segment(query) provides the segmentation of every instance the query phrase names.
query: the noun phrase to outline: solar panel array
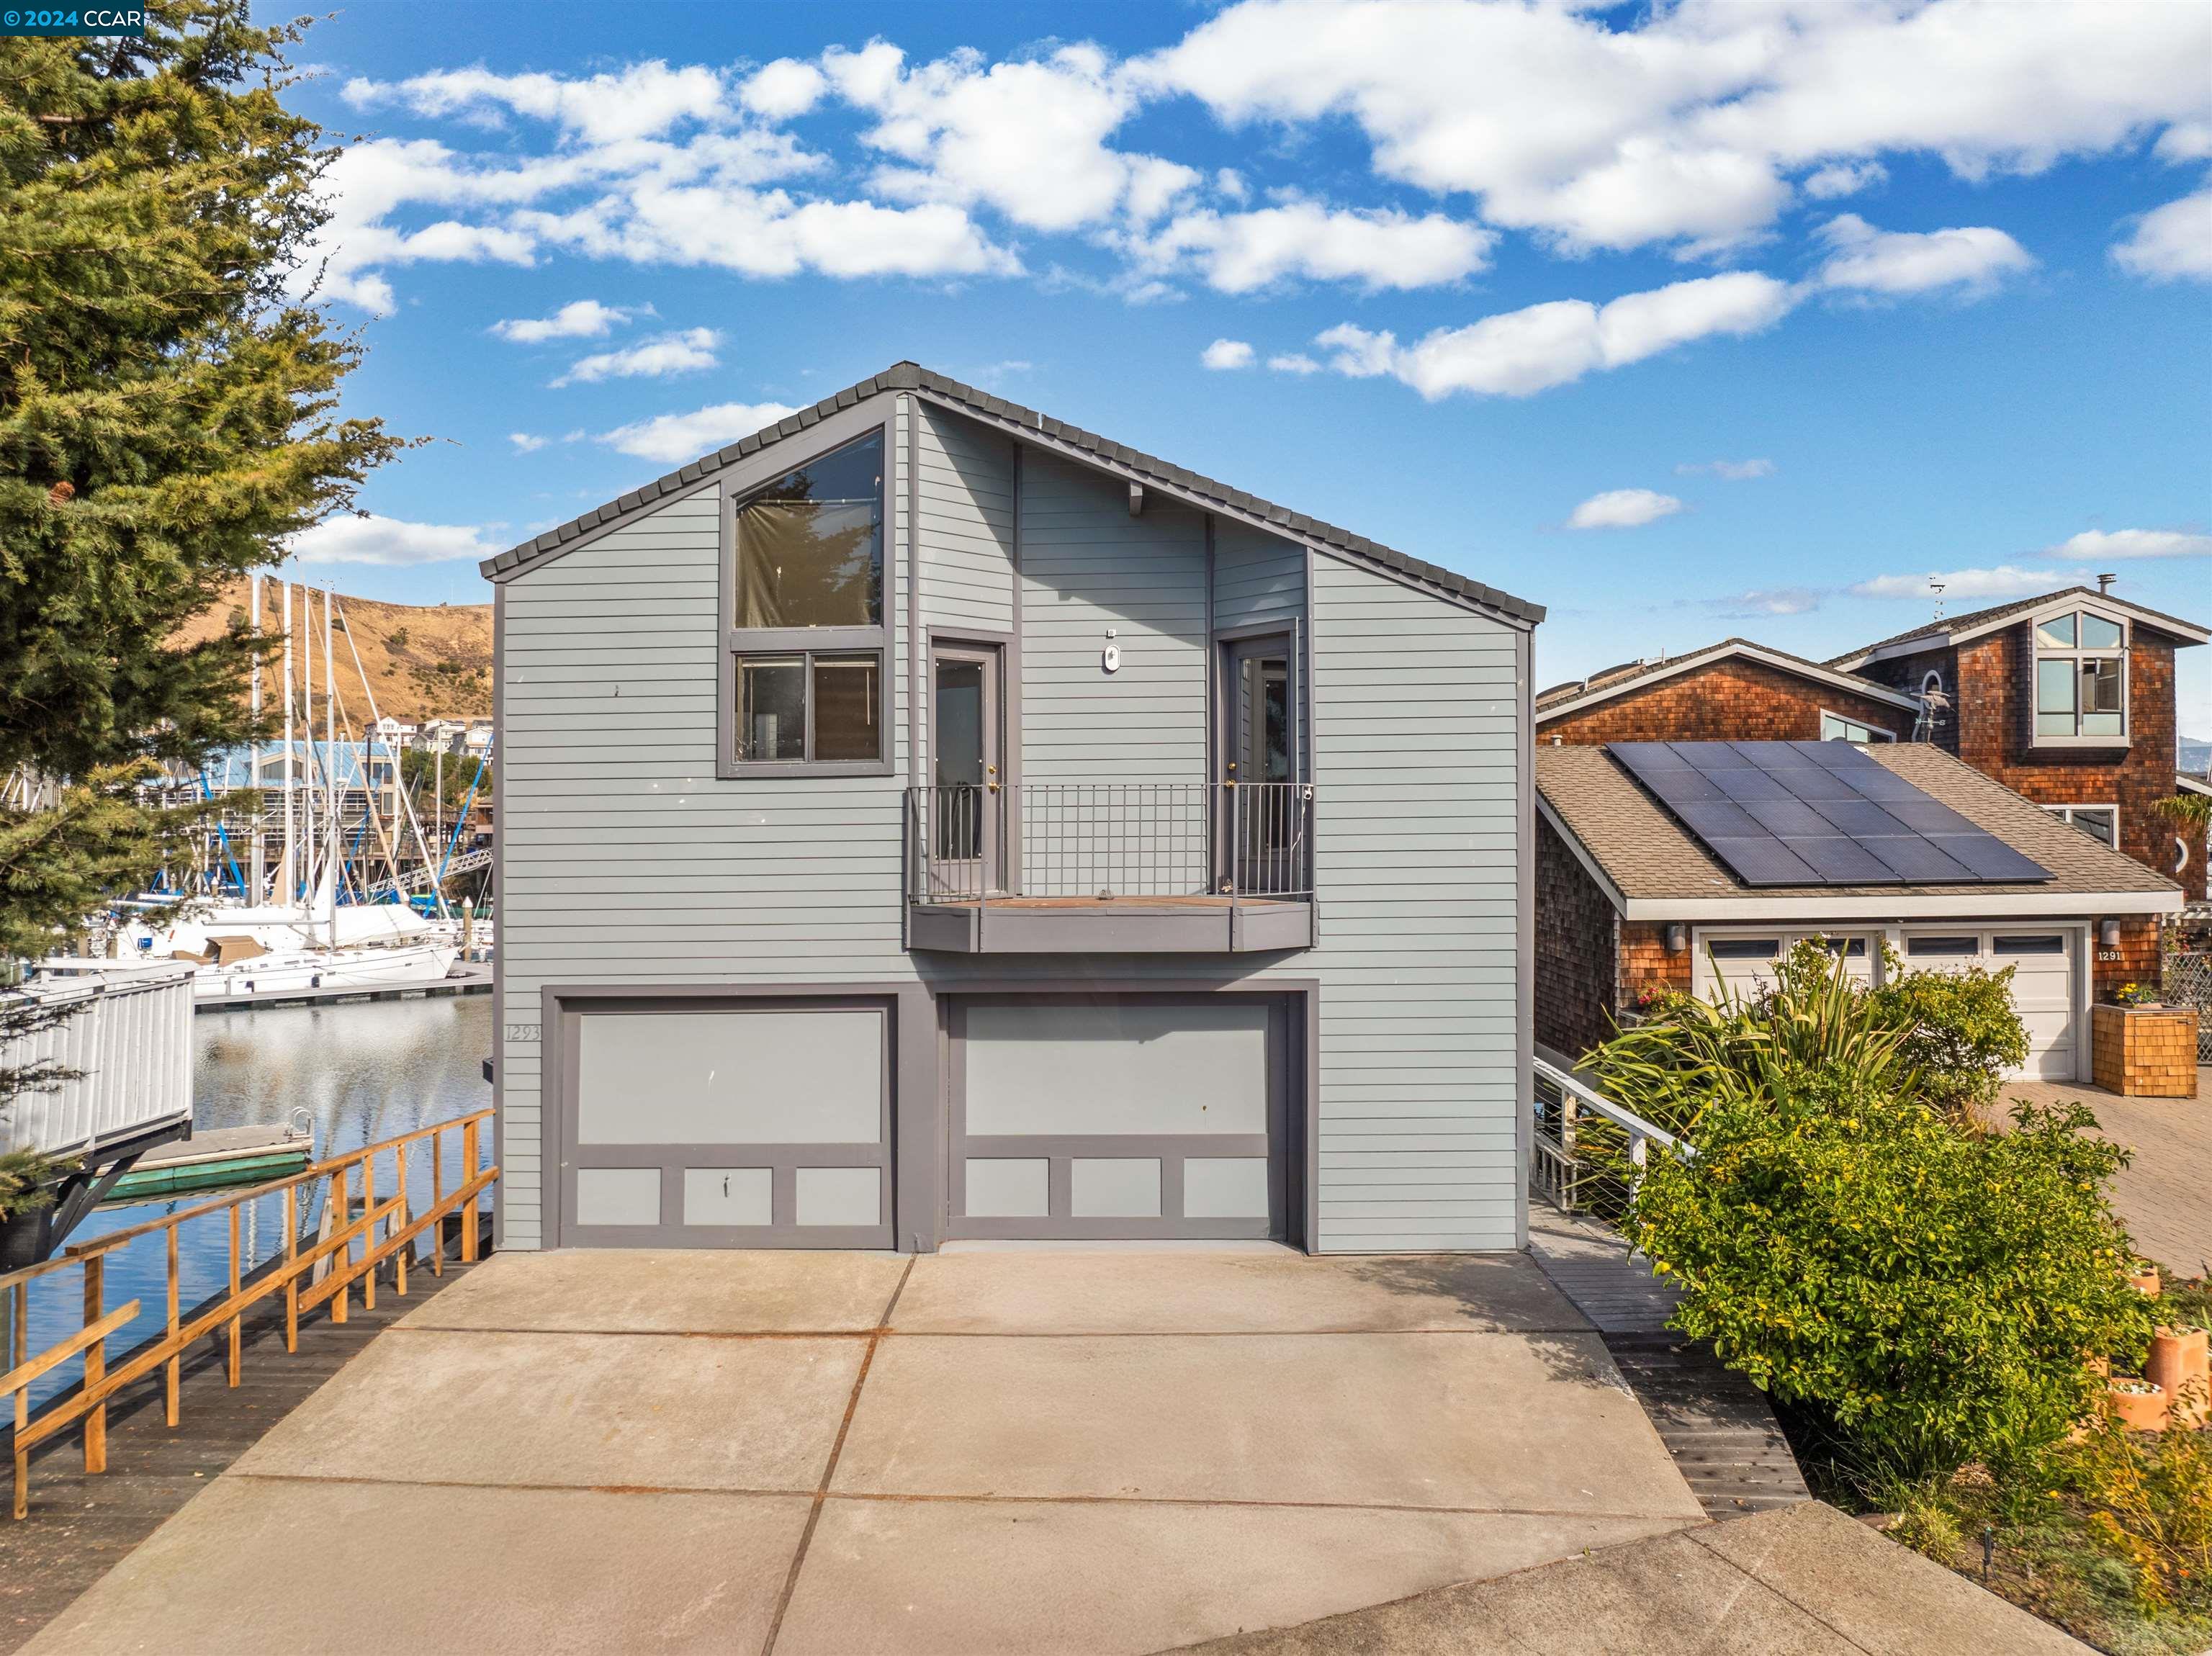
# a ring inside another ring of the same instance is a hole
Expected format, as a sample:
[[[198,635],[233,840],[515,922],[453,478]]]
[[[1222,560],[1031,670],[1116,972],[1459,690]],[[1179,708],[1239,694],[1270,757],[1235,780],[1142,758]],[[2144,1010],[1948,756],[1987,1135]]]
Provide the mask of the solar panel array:
[[[1746,884],[1753,887],[2028,883],[2051,880],[2053,874],[1892,772],[1851,743],[1834,742],[1615,743],[1607,749]]]

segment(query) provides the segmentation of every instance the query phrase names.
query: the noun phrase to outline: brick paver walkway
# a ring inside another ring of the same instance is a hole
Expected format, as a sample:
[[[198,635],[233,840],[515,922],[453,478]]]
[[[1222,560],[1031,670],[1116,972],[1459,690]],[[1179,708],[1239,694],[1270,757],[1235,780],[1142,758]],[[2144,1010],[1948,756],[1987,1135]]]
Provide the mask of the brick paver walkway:
[[[2198,1098],[2191,1100],[2124,1097],[2085,1084],[2014,1083],[2006,1088],[2006,1095],[2045,1102],[2076,1099],[2094,1110],[2105,1136],[2134,1150],[2134,1160],[2114,1180],[2115,1203],[2140,1252],[2184,1276],[2212,1275],[2212,1065],[2199,1069]]]

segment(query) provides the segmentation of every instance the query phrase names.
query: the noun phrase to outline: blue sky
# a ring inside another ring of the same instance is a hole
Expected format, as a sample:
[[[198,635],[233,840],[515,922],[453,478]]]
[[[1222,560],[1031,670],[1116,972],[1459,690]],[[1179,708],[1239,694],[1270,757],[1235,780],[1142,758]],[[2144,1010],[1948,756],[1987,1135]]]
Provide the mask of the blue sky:
[[[289,95],[349,146],[333,171],[321,294],[369,347],[348,402],[430,442],[374,476],[354,519],[307,537],[301,576],[402,602],[482,601],[476,561],[905,356],[1550,605],[1537,663],[1544,682],[1735,633],[1820,658],[1925,620],[1934,573],[1953,612],[2111,569],[2124,597],[2205,621],[2212,604],[2212,8],[2175,4],[1691,5],[1606,11],[1480,3],[1284,5],[411,4],[383,0],[317,23],[295,55],[314,72]],[[2183,731],[2212,737],[2212,648],[2183,656]]]

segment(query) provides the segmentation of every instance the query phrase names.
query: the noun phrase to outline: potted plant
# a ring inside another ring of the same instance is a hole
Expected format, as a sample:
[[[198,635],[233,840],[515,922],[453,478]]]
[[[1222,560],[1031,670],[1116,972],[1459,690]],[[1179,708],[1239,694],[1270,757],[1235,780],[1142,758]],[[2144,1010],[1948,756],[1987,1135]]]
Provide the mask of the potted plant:
[[[2115,1004],[2125,1007],[2146,1007],[2158,1004],[2158,992],[2149,986],[2137,982],[2130,981],[2121,985],[2112,992]]]
[[[0,1155],[0,1274],[40,1262],[50,1253],[55,1181],[74,1168],[75,1163],[26,1149]]]
[[[2130,1268],[2128,1277],[2129,1283],[2145,1296],[2154,1298],[2159,1296],[2162,1286],[2157,1265],[2147,1260],[2136,1260]]]
[[[2159,1431],[2165,1426],[2167,1412],[2168,1397],[2164,1388],[2154,1381],[2140,1377],[2118,1377],[2106,1380],[2107,1405],[2117,1423],[2129,1430]]]
[[[2144,1367],[2145,1378],[2160,1385],[2169,1397],[2171,1408],[2193,1425],[2204,1419],[2212,1395],[2212,1366],[2208,1366],[2208,1330],[2203,1325],[2186,1323],[2160,1326],[2154,1332]]]

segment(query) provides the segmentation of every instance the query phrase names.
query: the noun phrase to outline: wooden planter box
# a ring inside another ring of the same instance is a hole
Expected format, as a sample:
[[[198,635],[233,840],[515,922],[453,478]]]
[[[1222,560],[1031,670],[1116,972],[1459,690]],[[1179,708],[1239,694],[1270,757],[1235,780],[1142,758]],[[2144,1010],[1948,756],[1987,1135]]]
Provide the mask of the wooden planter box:
[[[2197,1095],[2197,1033],[2198,1015],[2193,1008],[2156,1005],[2132,1007],[2100,1004],[2093,1007],[2093,1071],[2096,1085],[2124,1095],[2194,1099]]]

